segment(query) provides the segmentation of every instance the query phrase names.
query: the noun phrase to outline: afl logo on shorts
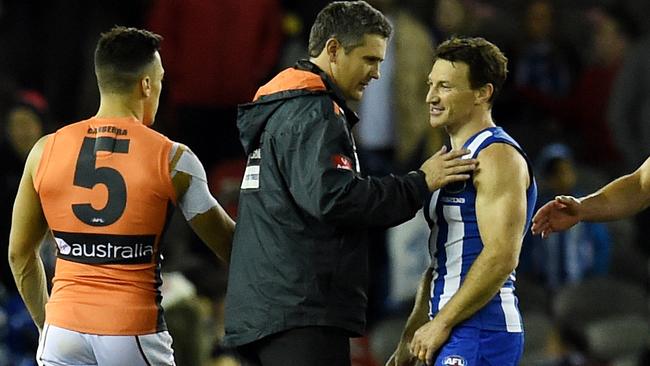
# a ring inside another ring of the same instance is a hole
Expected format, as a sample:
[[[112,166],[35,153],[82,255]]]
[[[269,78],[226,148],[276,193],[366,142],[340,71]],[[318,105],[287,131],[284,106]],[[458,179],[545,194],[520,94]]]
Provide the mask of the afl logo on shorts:
[[[466,366],[467,364],[464,358],[460,356],[456,355],[450,355],[452,356],[448,356],[443,360],[442,364],[446,366],[448,365],[451,366]]]

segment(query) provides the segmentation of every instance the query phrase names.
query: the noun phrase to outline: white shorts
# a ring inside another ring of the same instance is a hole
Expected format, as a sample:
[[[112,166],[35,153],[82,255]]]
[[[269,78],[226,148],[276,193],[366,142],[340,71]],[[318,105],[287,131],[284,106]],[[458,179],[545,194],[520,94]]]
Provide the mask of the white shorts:
[[[167,331],[137,336],[113,336],[85,334],[45,324],[39,340],[39,344],[36,356],[38,366],[61,366],[65,365],[86,366],[94,365],[101,366],[175,366],[174,361],[171,336]]]

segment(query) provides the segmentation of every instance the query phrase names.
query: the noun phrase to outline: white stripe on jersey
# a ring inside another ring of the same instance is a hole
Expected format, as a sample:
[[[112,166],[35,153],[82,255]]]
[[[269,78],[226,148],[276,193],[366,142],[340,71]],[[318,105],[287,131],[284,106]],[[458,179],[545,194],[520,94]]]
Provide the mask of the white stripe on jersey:
[[[475,151],[476,153],[477,148],[489,137],[493,135],[492,131],[487,130],[482,132],[467,146],[468,151],[470,149],[470,153],[461,157],[464,159],[475,158],[476,156]]]
[[[437,248],[437,244],[439,233],[439,226],[437,222],[437,216],[435,212],[440,192],[440,188],[432,193],[432,197],[429,202],[428,213],[428,217],[432,220],[433,224],[431,228],[431,233],[429,239],[429,251],[431,260],[430,262],[430,266],[433,276],[430,285],[429,303],[434,296],[435,282],[438,276],[438,263],[436,259]],[[432,319],[432,310],[430,305],[428,317]]]
[[[508,332],[522,332],[521,319],[515,303],[515,297],[512,288],[502,287],[500,291],[501,305],[504,313],[505,319],[506,328]]]
[[[437,206],[438,198],[440,192],[440,188],[432,193],[432,197],[430,201],[427,209],[428,213],[428,218],[432,221],[433,225],[431,227],[431,233],[429,237],[429,252],[431,260],[430,264],[430,268],[434,269],[434,275],[437,276],[436,271],[438,267],[436,259],[434,261],[437,250],[437,243],[439,232],[439,227],[437,221],[437,216],[435,212]],[[433,285],[431,289],[433,291]]]
[[[436,225],[437,221],[437,217],[436,212],[435,212],[440,192],[440,188],[432,193],[432,197],[430,201],[429,202],[428,212],[428,216]]]
[[[446,260],[445,267],[447,271],[444,278],[444,288],[440,298],[438,309],[442,309],[444,306],[459,289],[461,281],[463,242],[464,232],[464,223],[462,219],[460,206],[452,205],[443,205],[443,213],[445,220],[448,224],[448,234],[445,248],[446,256]]]

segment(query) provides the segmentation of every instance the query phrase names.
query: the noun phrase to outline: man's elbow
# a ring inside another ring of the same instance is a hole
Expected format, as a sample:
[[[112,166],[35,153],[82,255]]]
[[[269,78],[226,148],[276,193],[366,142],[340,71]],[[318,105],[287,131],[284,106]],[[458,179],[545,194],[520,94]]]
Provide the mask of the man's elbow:
[[[340,195],[330,195],[330,196],[321,198],[318,203],[317,214],[319,220],[327,224],[337,226],[344,224],[351,211],[351,207],[347,207],[345,200]]]
[[[14,273],[20,268],[24,268],[24,264],[32,258],[36,257],[36,250],[26,250],[26,246],[16,241],[17,240],[10,239],[9,243],[8,254],[8,261],[11,269]]]
[[[493,253],[490,255],[491,261],[490,265],[494,272],[506,276],[511,273],[515,270],[518,264],[519,260],[518,256],[511,253]]]

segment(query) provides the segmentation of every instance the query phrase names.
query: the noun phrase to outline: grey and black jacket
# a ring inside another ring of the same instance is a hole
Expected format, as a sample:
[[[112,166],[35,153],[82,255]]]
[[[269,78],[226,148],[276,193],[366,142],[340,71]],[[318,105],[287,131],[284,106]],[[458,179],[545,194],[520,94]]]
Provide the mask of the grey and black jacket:
[[[427,190],[424,174],[420,171],[401,176],[378,178],[361,176],[351,128],[358,120],[327,76],[315,64],[301,60],[297,65],[282,72],[258,91],[254,102],[240,106],[237,120],[241,141],[248,156],[246,171],[243,179],[231,260],[225,310],[225,345],[239,346],[287,329],[306,326],[328,326],[341,328],[356,336],[364,331],[368,276],[368,244],[365,239],[368,229],[394,226],[411,219],[422,206]]]

